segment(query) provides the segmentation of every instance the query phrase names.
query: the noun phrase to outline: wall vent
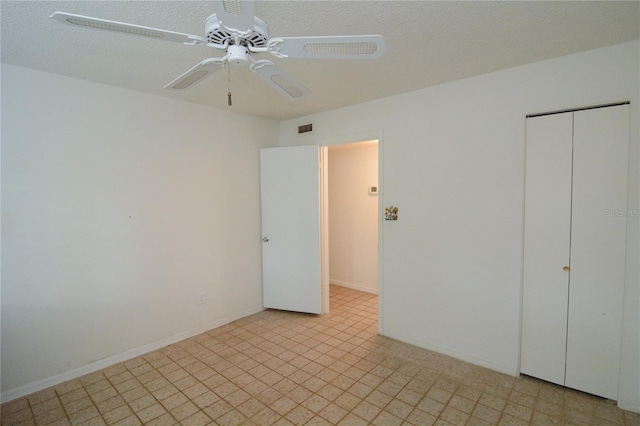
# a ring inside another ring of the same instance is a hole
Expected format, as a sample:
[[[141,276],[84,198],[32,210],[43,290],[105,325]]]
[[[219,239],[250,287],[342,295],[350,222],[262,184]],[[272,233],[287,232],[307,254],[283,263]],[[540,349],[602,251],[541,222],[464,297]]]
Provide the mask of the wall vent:
[[[297,131],[298,135],[312,133],[313,131],[313,123],[309,123],[301,125],[300,124],[297,128]]]

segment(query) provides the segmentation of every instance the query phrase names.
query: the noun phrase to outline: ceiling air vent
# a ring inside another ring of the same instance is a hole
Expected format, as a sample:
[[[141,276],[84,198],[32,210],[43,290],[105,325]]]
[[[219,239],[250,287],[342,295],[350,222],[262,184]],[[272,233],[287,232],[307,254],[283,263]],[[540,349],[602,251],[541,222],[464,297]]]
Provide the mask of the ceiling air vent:
[[[299,125],[297,129],[298,136],[299,135],[306,134],[314,132],[313,131],[313,123],[309,123],[307,124]]]

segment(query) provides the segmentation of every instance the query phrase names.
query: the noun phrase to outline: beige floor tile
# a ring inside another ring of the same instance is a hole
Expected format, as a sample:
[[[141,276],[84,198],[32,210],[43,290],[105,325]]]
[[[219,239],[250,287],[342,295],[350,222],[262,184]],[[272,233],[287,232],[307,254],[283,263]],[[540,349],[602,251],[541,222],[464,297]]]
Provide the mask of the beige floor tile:
[[[221,417],[225,414],[234,408],[224,400],[219,400],[203,410],[206,414],[214,420],[216,420]]]
[[[392,400],[385,408],[385,410],[398,417],[402,419],[406,419],[412,411],[413,411],[414,407],[401,401],[397,400]]]
[[[254,417],[257,414],[266,408],[266,405],[254,398],[250,398],[238,407],[237,406],[237,410],[241,412],[245,417],[250,418]]]
[[[394,397],[402,390],[402,386],[399,385],[387,379],[377,387],[377,391],[378,390],[384,393],[393,397]]]
[[[340,426],[365,426],[369,424],[369,422],[359,417],[352,413],[350,413],[341,420],[338,424]]]
[[[133,389],[142,385],[136,378],[132,378],[115,385],[114,386],[120,394]]]
[[[505,398],[487,393],[483,393],[478,402],[478,403],[496,410],[501,411],[503,410],[507,402]],[[519,401],[516,397],[510,400],[516,403]],[[522,394],[524,398],[528,398],[526,395]]]
[[[54,387],[55,392],[60,396],[61,396],[69,392],[82,388],[82,383],[78,380],[72,380],[63,383]]]
[[[200,411],[185,419],[180,424],[191,426],[202,426],[212,424],[211,419],[202,412]]]
[[[403,419],[399,418],[392,414],[386,411],[382,411],[372,422],[373,425],[378,426],[398,426],[403,423]]]
[[[349,411],[356,407],[361,401],[361,399],[349,393],[344,392],[334,400],[335,404]]]
[[[46,389],[39,392],[37,392],[27,396],[27,399],[31,405],[37,405],[49,400],[53,398],[57,398],[56,392],[52,389]]]
[[[66,419],[66,414],[61,405],[57,407],[52,409],[48,411],[37,414],[34,411],[34,417],[37,424],[47,425],[61,420]]]
[[[5,414],[3,410],[2,415],[2,424],[12,425],[25,424],[35,424],[31,410],[28,408],[24,408],[24,409]]]
[[[330,402],[321,396],[316,394],[314,394],[300,404],[307,408],[316,414],[318,413],[330,403]]]
[[[467,420],[466,426],[494,426],[494,424],[478,418],[473,416],[471,416],[468,421]]]
[[[288,420],[294,424],[299,425],[304,424],[314,417],[314,413],[308,409],[302,406],[298,405],[285,416]]]
[[[443,411],[440,416],[440,418],[452,424],[457,425],[462,425],[466,424],[467,420],[469,419],[470,415],[455,408],[448,406]]]
[[[101,417],[97,409],[94,405],[88,407],[68,415],[69,419],[72,424],[77,424],[84,423],[96,417]]]
[[[627,425],[640,426],[640,413],[635,413],[627,411],[625,411],[624,414],[625,420],[625,424]]]
[[[327,420],[317,415],[313,417],[306,423],[304,424],[307,426],[333,426]]]
[[[508,399],[509,401],[517,404],[533,408],[536,402],[536,397],[530,395],[525,393],[514,390],[510,395]],[[594,407],[590,407],[591,411]]]
[[[112,385],[110,381],[105,378],[104,380],[97,381],[97,382],[86,385],[85,384],[85,389],[89,395],[93,396],[94,395],[106,389],[111,388],[112,388]]]
[[[526,422],[530,422],[533,411],[531,407],[522,406],[509,401],[506,405],[504,409],[504,413]]]
[[[451,398],[453,394],[453,392],[446,390],[436,388],[432,388],[426,395],[427,397],[431,399],[439,402],[446,405],[449,401]]]
[[[457,393],[453,395],[448,404],[448,406],[455,408],[463,412],[467,413],[471,413],[475,407],[476,401],[463,397]]]
[[[113,424],[113,425],[118,426],[134,426],[144,424],[134,415],[132,415]]]
[[[120,395],[117,395],[113,397],[100,402],[96,403],[96,406],[101,413],[103,414],[121,406],[126,405],[126,403]]]
[[[260,383],[267,389],[273,389],[277,391],[282,394],[287,394],[299,386],[296,383],[291,380],[287,378],[285,378],[272,387],[270,387],[265,384],[261,382]]]
[[[424,425],[425,426],[429,426],[435,423],[437,419],[437,417],[419,409],[414,409],[409,415],[406,420],[410,424],[418,426]]]
[[[282,418],[278,413],[271,409],[266,407],[251,418],[252,422],[259,426],[269,426],[274,424]]]
[[[367,395],[365,399],[369,402],[381,408],[383,408],[393,400],[393,397],[392,397],[377,390],[373,390],[372,392]]]
[[[85,396],[81,398],[68,403],[64,404],[64,408],[67,414],[72,414],[82,410],[89,407],[93,407],[94,403],[89,396]]]
[[[53,409],[62,408],[62,404],[58,398],[53,398],[48,400],[47,400],[34,405],[31,405],[31,409],[35,417],[37,417]]]
[[[335,404],[331,403],[322,409],[318,414],[332,424],[336,424],[345,417],[348,413],[348,411],[341,407]]]
[[[501,416],[501,411],[495,409],[481,404],[477,404],[472,413],[472,416],[476,417],[487,422],[491,424],[496,424]]]
[[[557,425],[562,424],[562,413],[558,414],[549,414],[544,412],[538,411],[534,411],[532,415],[531,424],[536,425]]]
[[[84,388],[82,387],[81,387],[61,395],[60,396],[60,400],[62,403],[66,405],[71,403],[72,402],[82,398],[88,396],[88,394]]]
[[[298,404],[290,398],[284,396],[274,402],[270,407],[272,409],[279,414],[283,416],[293,410]]]
[[[184,404],[171,410],[170,411],[171,415],[177,420],[182,422],[184,420],[197,413],[199,409],[195,404],[189,401]]]
[[[366,401],[361,401],[352,411],[353,413],[362,418],[368,421],[372,421],[381,411],[380,408]]]
[[[165,408],[159,403],[156,403],[134,414],[139,417],[142,422],[145,423],[163,415],[167,412]]]
[[[499,422],[499,426],[524,426],[529,425],[529,422],[505,413],[501,417]]]
[[[113,424],[130,416],[134,414],[130,407],[124,405],[116,407],[109,411],[103,412],[102,416],[107,423],[108,424]]]

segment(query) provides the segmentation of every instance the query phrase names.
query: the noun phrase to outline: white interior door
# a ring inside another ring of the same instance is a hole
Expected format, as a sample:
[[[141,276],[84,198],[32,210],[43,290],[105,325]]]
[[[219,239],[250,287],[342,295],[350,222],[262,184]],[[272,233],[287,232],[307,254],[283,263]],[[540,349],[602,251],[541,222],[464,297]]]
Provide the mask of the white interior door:
[[[564,385],[565,377],[567,304],[569,281],[569,272],[563,269],[569,266],[571,205],[572,123],[573,112],[527,118],[526,158],[525,219],[521,362],[521,372],[557,384]]]
[[[266,148],[260,150],[261,176],[261,197],[263,248],[262,252],[263,264],[263,301],[266,308],[321,314],[324,275],[322,266],[323,248],[323,225],[321,221],[323,217],[323,187],[321,177],[321,148],[316,146]]]
[[[629,105],[618,106],[574,112],[574,154],[571,263],[569,299],[566,386],[615,400],[617,399],[622,335],[622,312],[626,257],[627,191],[629,135]]]

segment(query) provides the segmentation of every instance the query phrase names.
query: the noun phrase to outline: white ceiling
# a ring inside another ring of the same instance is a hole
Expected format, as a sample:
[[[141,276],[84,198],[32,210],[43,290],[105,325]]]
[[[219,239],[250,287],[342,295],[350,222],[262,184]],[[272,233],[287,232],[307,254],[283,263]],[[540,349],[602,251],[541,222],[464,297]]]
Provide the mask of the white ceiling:
[[[254,13],[267,23],[272,36],[382,34],[388,49],[379,60],[313,60],[279,59],[263,53],[309,89],[312,95],[298,102],[290,102],[262,82],[246,68],[231,68],[232,111],[280,120],[292,118],[363,102],[497,70],[632,40],[640,39],[640,1],[560,1],[556,2],[528,1],[288,1],[257,1]],[[1,62],[226,109],[228,85],[226,68],[188,90],[179,92],[162,89],[164,85],[205,58],[222,55],[215,49],[199,46],[187,46],[114,33],[64,26],[48,18],[56,10],[203,36],[203,22],[213,11],[209,1],[9,1],[1,0]]]

